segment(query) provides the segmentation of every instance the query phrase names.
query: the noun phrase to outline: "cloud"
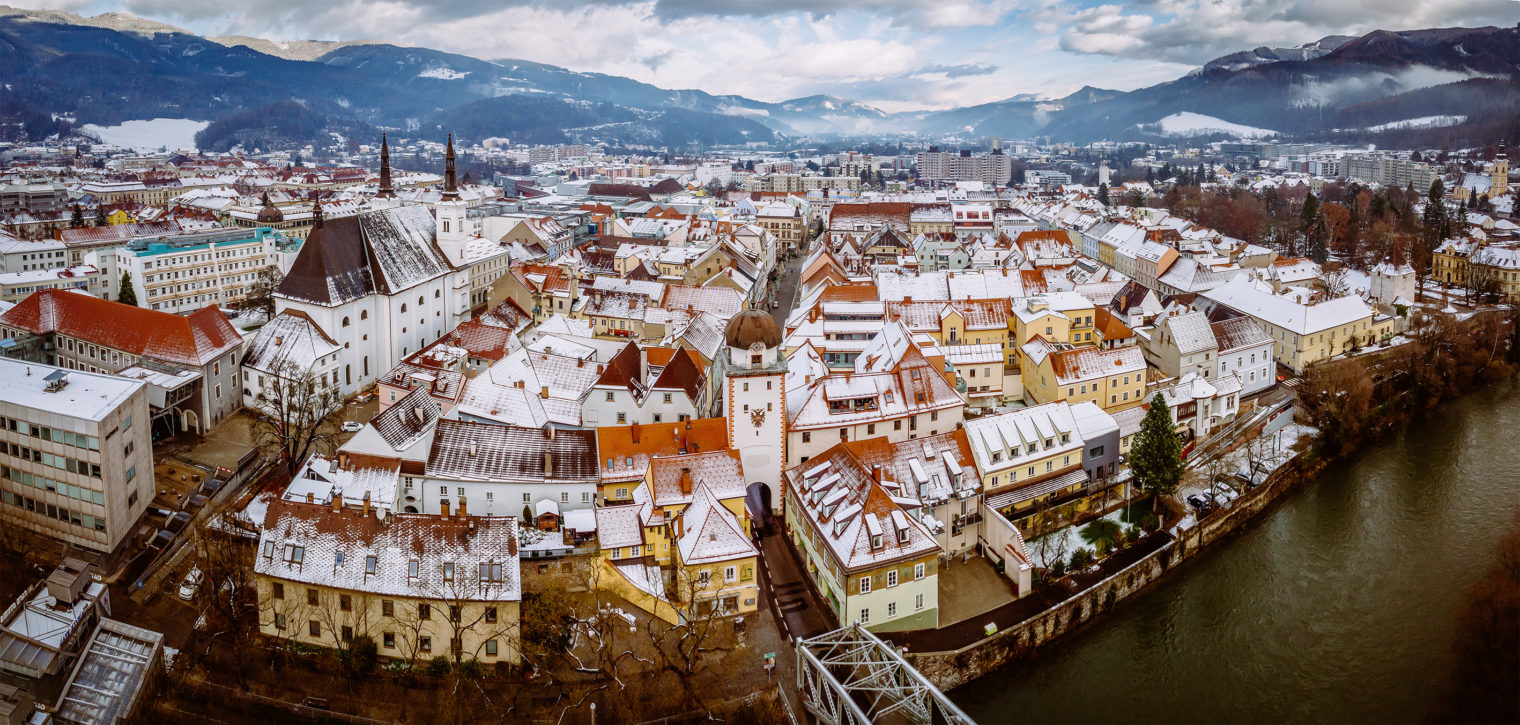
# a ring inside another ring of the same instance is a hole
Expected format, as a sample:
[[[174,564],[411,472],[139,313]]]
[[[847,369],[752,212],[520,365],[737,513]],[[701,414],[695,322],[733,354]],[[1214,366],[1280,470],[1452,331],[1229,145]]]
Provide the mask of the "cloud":
[[[1390,30],[1513,23],[1519,5],[1513,0],[1141,0],[1123,5],[1109,4],[1077,9],[1047,5],[1036,15],[1045,27],[1060,26],[1060,49],[1074,53],[1106,55],[1150,61],[1201,64],[1221,55],[1262,46],[1292,48],[1331,35],[1362,35],[1376,29]]]
[[[998,70],[997,66],[974,63],[961,63],[963,64],[947,65],[936,64],[922,67],[915,72],[919,75],[930,74],[942,74],[951,78],[956,78],[968,76],[975,76],[990,75]]]

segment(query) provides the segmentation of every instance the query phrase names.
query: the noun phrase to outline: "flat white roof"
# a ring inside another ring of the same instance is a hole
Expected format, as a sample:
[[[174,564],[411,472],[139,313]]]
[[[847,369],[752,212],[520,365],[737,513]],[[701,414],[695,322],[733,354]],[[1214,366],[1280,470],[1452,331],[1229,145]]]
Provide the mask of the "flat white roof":
[[[143,387],[144,383],[114,376],[65,369],[53,366],[0,358],[0,400],[22,406],[88,420],[99,421]],[[56,372],[64,373],[66,384],[54,392],[48,392],[49,383],[44,379]]]

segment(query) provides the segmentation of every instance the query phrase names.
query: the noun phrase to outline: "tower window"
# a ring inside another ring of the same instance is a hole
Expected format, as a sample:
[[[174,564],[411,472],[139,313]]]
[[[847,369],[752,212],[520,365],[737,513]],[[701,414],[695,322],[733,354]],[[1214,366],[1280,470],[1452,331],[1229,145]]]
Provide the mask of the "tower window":
[[[762,356],[759,354],[751,354],[751,365],[757,366],[762,364]]]

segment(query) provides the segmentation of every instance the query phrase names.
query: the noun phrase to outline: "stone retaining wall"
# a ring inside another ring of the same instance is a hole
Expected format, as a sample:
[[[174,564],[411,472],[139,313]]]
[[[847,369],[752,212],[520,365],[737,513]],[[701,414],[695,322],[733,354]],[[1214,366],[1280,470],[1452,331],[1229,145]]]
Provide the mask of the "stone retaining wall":
[[[954,651],[912,653],[908,656],[913,665],[941,690],[948,690],[970,682],[1006,664],[1016,661],[1113,609],[1118,603],[1138,593],[1208,547],[1225,539],[1271,505],[1283,493],[1300,484],[1322,468],[1323,464],[1305,468],[1296,456],[1270,475],[1262,485],[1244,494],[1229,508],[1215,512],[1161,548],[1071,597],[1015,625],[970,645]]]

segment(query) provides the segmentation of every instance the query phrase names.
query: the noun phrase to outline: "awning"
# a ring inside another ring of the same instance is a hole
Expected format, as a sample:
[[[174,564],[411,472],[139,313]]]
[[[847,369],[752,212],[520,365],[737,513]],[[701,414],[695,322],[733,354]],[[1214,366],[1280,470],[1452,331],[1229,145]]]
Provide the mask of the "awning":
[[[1074,486],[1085,484],[1089,478],[1083,469],[1076,469],[1067,473],[1030,484],[1011,490],[987,496],[985,500],[986,506],[998,510],[1016,503],[1033,499]]]

